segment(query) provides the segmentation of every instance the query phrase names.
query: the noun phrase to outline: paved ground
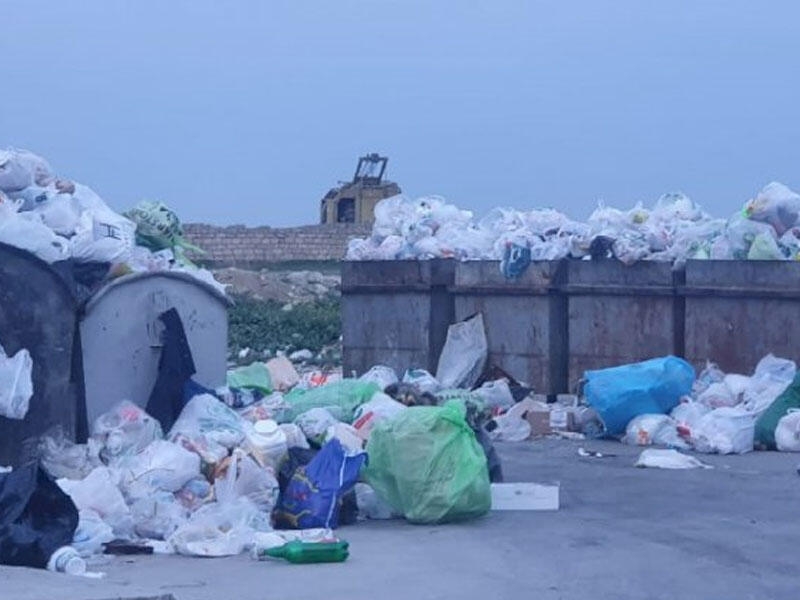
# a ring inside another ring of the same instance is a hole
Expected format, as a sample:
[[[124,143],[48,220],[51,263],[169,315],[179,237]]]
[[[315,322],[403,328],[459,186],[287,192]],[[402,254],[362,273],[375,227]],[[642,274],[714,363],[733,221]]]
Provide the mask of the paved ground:
[[[701,457],[715,466],[715,470],[671,471],[636,469],[631,466],[639,450],[614,443],[547,441],[501,446],[507,481],[561,482],[560,512],[494,513],[473,523],[435,527],[413,526],[400,521],[365,523],[339,530],[351,543],[351,559],[345,564],[296,566],[282,563],[257,563],[244,556],[227,559],[197,559],[174,557],[121,558],[104,567],[109,577],[99,582],[25,569],[0,568],[0,597],[4,600],[87,600],[173,596],[177,600],[273,599],[287,598],[478,599],[613,600],[706,599],[796,600],[800,581],[797,551],[800,540],[800,519],[796,518],[800,481],[795,468],[800,456],[762,452],[732,457]],[[611,458],[579,458],[576,451],[580,445],[619,455]]]

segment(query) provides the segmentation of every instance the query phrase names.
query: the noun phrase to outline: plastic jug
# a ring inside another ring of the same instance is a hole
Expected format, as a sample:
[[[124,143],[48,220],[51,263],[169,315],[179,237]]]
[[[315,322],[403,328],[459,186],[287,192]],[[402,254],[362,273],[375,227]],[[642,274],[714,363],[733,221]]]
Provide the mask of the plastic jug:
[[[285,433],[274,420],[262,420],[256,422],[253,427],[253,433],[248,436],[248,440],[252,449],[254,455],[262,464],[277,467],[282,459],[288,451],[287,437]]]

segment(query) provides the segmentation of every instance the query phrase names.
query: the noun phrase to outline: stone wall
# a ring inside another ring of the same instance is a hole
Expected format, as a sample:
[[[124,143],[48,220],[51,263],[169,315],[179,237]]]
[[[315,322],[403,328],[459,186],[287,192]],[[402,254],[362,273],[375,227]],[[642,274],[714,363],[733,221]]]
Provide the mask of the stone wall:
[[[348,242],[352,238],[369,236],[372,226],[351,224],[317,225],[287,228],[231,226],[223,227],[201,224],[185,224],[184,229],[187,239],[205,251],[205,255],[195,257],[212,267],[235,266],[245,268],[255,268],[268,263],[295,261],[327,261],[340,260],[344,257]]]

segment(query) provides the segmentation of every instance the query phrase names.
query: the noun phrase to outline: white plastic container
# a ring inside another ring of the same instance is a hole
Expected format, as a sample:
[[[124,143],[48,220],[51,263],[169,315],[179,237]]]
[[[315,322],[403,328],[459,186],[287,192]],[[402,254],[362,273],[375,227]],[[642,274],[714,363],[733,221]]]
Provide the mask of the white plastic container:
[[[263,465],[277,468],[283,458],[288,451],[288,447],[287,438],[285,433],[274,420],[259,420],[253,426],[253,431],[248,436],[248,441],[254,455]]]

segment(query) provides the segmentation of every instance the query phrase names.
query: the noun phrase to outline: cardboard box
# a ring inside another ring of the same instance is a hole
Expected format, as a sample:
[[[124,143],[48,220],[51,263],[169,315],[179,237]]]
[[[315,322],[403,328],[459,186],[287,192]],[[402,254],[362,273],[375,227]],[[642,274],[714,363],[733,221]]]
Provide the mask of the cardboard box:
[[[558,405],[545,405],[537,402],[537,405],[526,413],[526,418],[531,426],[531,437],[539,437],[549,435],[557,431],[577,431],[576,422],[574,410]]]

